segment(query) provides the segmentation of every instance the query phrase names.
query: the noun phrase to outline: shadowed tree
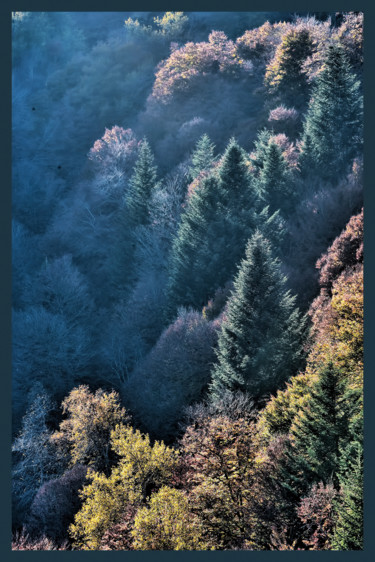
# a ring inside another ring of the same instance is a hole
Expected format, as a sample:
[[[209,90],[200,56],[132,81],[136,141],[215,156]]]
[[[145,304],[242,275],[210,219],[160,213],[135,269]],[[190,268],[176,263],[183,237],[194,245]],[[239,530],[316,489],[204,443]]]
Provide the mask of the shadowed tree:
[[[334,182],[339,177],[344,175],[353,158],[359,154],[362,144],[363,99],[360,88],[360,83],[352,72],[343,48],[336,45],[329,48],[323,69],[319,75],[312,93],[308,111],[306,116],[302,138],[302,150],[300,160],[300,167],[303,175],[318,174],[322,179]]]
[[[286,288],[286,278],[281,274],[279,260],[273,257],[270,243],[258,230],[248,242],[245,255],[234,282],[234,290],[229,300],[225,317],[219,337],[217,355],[217,362],[212,371],[211,393],[213,400],[218,399],[223,391],[240,389],[248,392],[258,401],[263,395],[274,391],[290,377],[301,366],[302,354],[301,344],[304,322],[294,304],[295,299]]]

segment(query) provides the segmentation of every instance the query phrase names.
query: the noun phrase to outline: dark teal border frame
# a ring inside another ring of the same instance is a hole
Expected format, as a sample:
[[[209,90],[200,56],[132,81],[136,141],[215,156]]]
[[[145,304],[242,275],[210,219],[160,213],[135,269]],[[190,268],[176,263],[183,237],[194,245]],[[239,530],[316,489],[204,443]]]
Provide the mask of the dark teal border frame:
[[[330,560],[339,561],[372,560],[375,553],[374,488],[375,475],[373,437],[375,430],[374,384],[375,312],[374,308],[375,294],[375,210],[374,153],[375,57],[375,4],[373,0],[324,0],[277,1],[273,0],[121,0],[67,0],[63,1],[43,0],[2,0],[0,8],[0,60],[1,64],[0,117],[1,130],[0,139],[1,176],[0,197],[0,340],[1,406],[0,443],[1,447],[0,476],[0,550],[1,560],[6,561],[21,557],[28,560],[46,560],[48,556],[55,558],[60,556],[69,561],[87,557],[99,559],[124,556],[137,562],[153,561],[222,560],[228,561],[261,560],[271,560],[278,556],[299,558],[309,556],[320,562]],[[365,16],[365,264],[365,549],[359,552],[289,552],[278,553],[267,551],[188,552],[158,552],[91,552],[87,554],[81,551],[64,553],[32,551],[25,554],[11,551],[10,495],[11,373],[11,11],[134,11],[142,11],[288,11],[292,12],[361,10]]]

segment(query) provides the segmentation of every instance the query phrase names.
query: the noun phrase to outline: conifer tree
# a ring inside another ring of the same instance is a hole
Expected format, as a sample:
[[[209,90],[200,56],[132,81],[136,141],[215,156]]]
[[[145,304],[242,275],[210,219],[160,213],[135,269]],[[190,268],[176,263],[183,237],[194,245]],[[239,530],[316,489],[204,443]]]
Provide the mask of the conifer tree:
[[[240,259],[248,239],[259,222],[267,222],[270,218],[265,212],[258,216],[259,200],[252,186],[244,152],[234,139],[231,139],[224,154],[217,174],[203,179],[190,196],[186,209],[181,218],[180,226],[172,247],[170,262],[170,275],[168,291],[168,303],[167,320],[173,319],[179,306],[203,307],[218,288],[224,285],[234,275],[236,264]]]
[[[294,105],[300,106],[305,103],[308,90],[308,85],[307,76],[303,69],[303,64],[308,57],[312,55],[313,42],[308,30],[304,29],[298,31],[292,29],[284,35],[281,42],[276,51],[275,57],[268,66],[265,76],[265,84],[273,94],[277,94],[290,97],[293,101]]]
[[[148,142],[145,138],[140,145],[138,158],[134,168],[132,176],[129,183],[129,189],[126,198],[129,219],[133,227],[148,223],[148,207],[151,194],[157,182],[157,169],[155,165],[154,158]]]
[[[323,482],[325,484],[332,482],[335,488],[339,489],[338,473],[340,466],[340,448],[347,442],[348,428],[352,405],[348,400],[347,389],[347,382],[340,370],[330,362],[318,372],[318,379],[311,389],[309,396],[295,416],[290,431],[290,444],[287,448],[285,460],[282,467],[282,475],[281,480],[285,488],[289,491],[296,501],[304,495],[313,483]]]
[[[272,132],[268,129],[264,128],[259,131],[256,139],[254,142],[254,150],[250,155],[250,159],[252,167],[254,168],[255,176],[258,177],[260,172],[263,167],[265,158],[265,153],[269,143],[272,136]]]
[[[134,260],[136,248],[135,232],[138,227],[149,224],[149,204],[152,193],[157,184],[157,168],[148,142],[145,138],[140,145],[138,158],[134,167],[132,176],[129,181],[129,187],[113,223],[117,233],[116,243],[112,250],[110,261],[110,269],[112,284],[117,292],[124,295],[135,281],[134,270]]]
[[[364,494],[363,485],[363,409],[355,418],[350,425],[349,433],[350,439],[346,447],[342,449],[341,453],[339,479],[341,493],[338,500],[336,507],[337,520],[333,535],[332,544],[332,550],[363,550],[363,498]]]
[[[302,151],[300,163],[301,171],[306,175],[309,171],[306,166],[313,164],[310,173],[316,173],[323,179],[330,181],[335,181],[337,177],[344,174],[351,161],[358,153],[362,144],[363,101],[360,89],[360,84],[355,75],[351,72],[350,65],[342,48],[338,45],[329,47],[323,70],[318,77],[312,93],[302,136]]]
[[[234,282],[234,290],[228,302],[226,315],[219,337],[217,355],[217,362],[212,371],[212,381],[210,391],[213,400],[219,399],[224,392],[238,390],[247,391],[256,400],[268,393],[273,392],[297,370],[302,359],[301,342],[304,323],[294,305],[295,299],[286,288],[286,279],[281,273],[279,260],[273,257],[270,243],[258,230],[247,243],[245,255]]]
[[[279,209],[284,213],[288,211],[292,206],[295,195],[293,189],[294,187],[292,174],[283,155],[280,147],[276,143],[272,141],[265,147],[263,165],[256,183],[260,192],[269,205],[271,213]]]
[[[191,178],[194,179],[197,177],[202,170],[208,170],[212,163],[214,158],[214,152],[215,146],[210,140],[207,134],[204,134],[198,141],[195,148],[191,158],[192,164],[189,170]]]

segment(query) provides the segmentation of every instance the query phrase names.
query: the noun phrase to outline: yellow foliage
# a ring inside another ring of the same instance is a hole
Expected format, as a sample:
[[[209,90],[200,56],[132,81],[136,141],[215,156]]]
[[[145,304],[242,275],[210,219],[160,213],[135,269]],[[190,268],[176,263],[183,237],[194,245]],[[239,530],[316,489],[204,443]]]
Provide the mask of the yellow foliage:
[[[91,483],[82,490],[83,507],[76,515],[75,522],[70,528],[71,535],[75,540],[74,545],[79,549],[90,550],[98,548],[102,537],[112,524],[116,522],[121,514],[130,505],[140,505],[146,501],[147,492],[169,482],[177,461],[177,452],[167,447],[161,442],[157,442],[151,447],[148,435],[143,435],[129,426],[118,425],[112,433],[111,438],[112,447],[121,458],[118,465],[114,467],[109,477],[99,473],[90,472]]]
[[[205,550],[209,547],[201,538],[201,525],[197,517],[191,513],[187,498],[182,491],[163,486],[157,493],[152,495],[149,506],[139,509],[135,518],[132,534],[134,538],[134,548],[140,550]]]

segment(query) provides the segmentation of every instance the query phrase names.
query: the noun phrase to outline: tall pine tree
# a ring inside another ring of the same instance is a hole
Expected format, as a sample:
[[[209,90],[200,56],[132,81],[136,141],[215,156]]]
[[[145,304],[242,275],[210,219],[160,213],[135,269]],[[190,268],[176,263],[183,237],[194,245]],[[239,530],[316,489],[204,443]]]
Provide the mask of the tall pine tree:
[[[256,401],[275,390],[300,368],[302,357],[301,344],[304,322],[294,304],[295,299],[286,288],[286,279],[281,273],[279,260],[273,257],[270,243],[258,230],[247,243],[245,255],[234,282],[234,290],[228,302],[226,315],[219,337],[217,353],[217,362],[213,369],[210,391],[213,401],[218,400],[226,390],[234,391],[238,389],[249,392]]]
[[[332,550],[363,550],[363,511],[364,491],[363,487],[364,483],[363,474],[363,419],[362,396],[360,396],[360,410],[351,421],[349,428],[349,443],[341,449],[340,468],[338,477],[341,491],[336,507],[337,520],[333,535],[332,544]],[[354,390],[358,397],[359,392]]]
[[[156,185],[157,181],[157,170],[151,149],[147,140],[143,138],[139,151],[139,155],[133,171],[129,184],[129,189],[126,197],[126,201],[129,219],[133,227],[148,223],[148,210],[149,202],[152,192]]]
[[[180,226],[172,247],[170,262],[170,276],[168,290],[168,303],[167,320],[173,320],[179,306],[202,308],[218,288],[224,286],[227,281],[231,279],[235,271],[236,264],[242,256],[247,240],[259,222],[268,222],[270,218],[267,213],[257,214],[259,207],[259,199],[252,186],[244,152],[234,139],[231,139],[223,156],[216,174],[202,180],[189,197],[185,211],[182,216]]]
[[[281,471],[282,475],[280,479],[284,487],[289,491],[296,502],[307,493],[312,484],[320,482],[327,484],[332,482],[337,490],[339,486],[338,474],[340,466],[340,449],[348,441],[348,428],[353,406],[348,398],[347,381],[340,370],[330,361],[318,374],[318,379],[311,389],[309,396],[295,417],[290,430],[290,444],[287,448],[285,459]]]
[[[294,180],[292,174],[284,157],[281,148],[276,143],[271,141],[265,148],[264,153],[262,167],[255,182],[261,194],[269,206],[271,213],[279,209],[283,215],[292,209],[295,198],[294,185]]]
[[[191,178],[194,179],[198,176],[201,171],[209,169],[214,159],[214,151],[215,147],[206,133],[198,140],[195,149],[192,155],[191,160],[192,164],[189,170]]]
[[[138,228],[148,224],[149,220],[149,205],[152,194],[157,185],[157,169],[151,149],[147,140],[143,139],[140,145],[138,157],[129,182],[129,187],[117,214],[114,224],[117,234],[116,243],[112,250],[110,265],[112,284],[116,293],[124,296],[135,281],[134,270],[134,261],[136,249],[136,232]]]
[[[361,149],[362,143],[363,100],[360,88],[360,84],[353,72],[342,47],[336,45],[329,48],[323,69],[318,77],[312,93],[302,136],[302,150],[300,158],[300,167],[303,175],[316,174],[323,179],[333,182],[347,171],[348,166]]]

